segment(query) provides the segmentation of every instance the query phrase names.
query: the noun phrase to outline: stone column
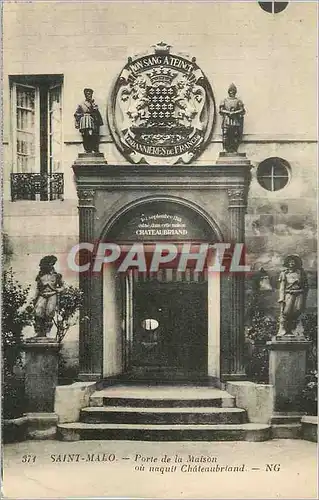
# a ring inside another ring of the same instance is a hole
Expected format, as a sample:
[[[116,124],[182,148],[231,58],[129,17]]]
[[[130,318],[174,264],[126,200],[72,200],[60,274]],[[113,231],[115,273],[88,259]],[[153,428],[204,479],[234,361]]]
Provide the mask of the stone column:
[[[310,343],[303,338],[290,335],[280,337],[274,338],[268,345],[270,351],[269,362],[269,383],[274,386],[275,394],[275,412],[281,412],[288,413],[300,410],[298,400],[305,383],[306,369],[306,359],[307,353]]]
[[[92,252],[85,250],[81,250],[79,258],[80,265],[90,264],[89,271],[79,273],[79,284],[80,288],[83,292],[83,304],[80,313],[79,355],[79,366],[80,368],[79,379],[87,381],[99,378],[101,374],[101,366],[99,366],[99,360],[94,359],[95,346],[94,341],[94,332],[92,326],[92,292],[93,288],[92,263]],[[94,202],[95,190],[80,187],[78,188],[79,208],[79,242],[94,243],[94,225],[95,207]]]
[[[230,276],[230,285],[229,304],[228,304],[230,319],[227,360],[228,372],[223,374],[223,379],[232,380],[241,380],[245,378],[244,353],[245,338],[244,333],[245,291],[245,279],[243,273],[232,273]],[[229,201],[228,209],[230,214],[230,229],[229,234],[231,243],[244,243],[245,239],[246,188],[243,186],[237,186],[239,187],[229,188],[227,192]]]

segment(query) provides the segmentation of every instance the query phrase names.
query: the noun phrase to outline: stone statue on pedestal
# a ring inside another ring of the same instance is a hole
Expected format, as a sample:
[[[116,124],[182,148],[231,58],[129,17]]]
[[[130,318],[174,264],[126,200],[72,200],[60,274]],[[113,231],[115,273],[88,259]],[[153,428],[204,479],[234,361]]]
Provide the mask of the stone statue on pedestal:
[[[93,98],[93,90],[89,88],[85,88],[84,91],[85,100],[77,106],[77,108],[74,114],[75,120],[75,128],[79,129],[82,135],[84,149],[86,153],[99,153],[100,131],[100,126],[103,125],[103,120],[97,105]]]
[[[222,127],[223,147],[226,152],[232,153],[237,152],[240,143],[242,139],[245,110],[243,102],[236,97],[237,91],[236,86],[232,83],[228,90],[228,96],[220,103],[219,112],[222,117]]]
[[[49,255],[42,258],[39,265],[40,270],[36,278],[37,289],[34,303],[35,323],[35,328],[36,336],[42,338],[48,335],[53,325],[53,319],[58,306],[58,299],[59,293],[63,291],[64,287],[62,279],[62,275],[55,271],[54,266],[57,260],[57,257],[53,255]]]
[[[285,269],[280,273],[279,282],[280,280],[279,299],[278,301],[281,305],[281,309],[279,321],[279,329],[277,337],[280,337],[288,335],[297,337],[300,330],[300,315],[304,312],[308,290],[308,283],[306,274],[302,266],[302,259],[297,255],[288,255],[284,261],[284,265]]]

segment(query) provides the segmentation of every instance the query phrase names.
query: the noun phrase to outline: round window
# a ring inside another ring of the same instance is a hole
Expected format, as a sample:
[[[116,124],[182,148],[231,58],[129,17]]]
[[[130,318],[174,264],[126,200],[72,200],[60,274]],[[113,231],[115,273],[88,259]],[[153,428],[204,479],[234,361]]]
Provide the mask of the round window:
[[[260,185],[265,189],[269,191],[277,191],[284,188],[287,184],[289,180],[291,168],[288,162],[281,158],[273,157],[265,160],[260,163],[257,170],[257,179]]]
[[[148,318],[146,319],[144,319],[141,324],[142,328],[148,331],[152,331],[157,329],[159,325],[159,323],[156,319]]]
[[[276,14],[281,12],[286,9],[287,5],[288,7],[289,2],[271,1],[267,1],[265,2],[258,2],[260,7],[265,11],[269,13],[273,13]]]

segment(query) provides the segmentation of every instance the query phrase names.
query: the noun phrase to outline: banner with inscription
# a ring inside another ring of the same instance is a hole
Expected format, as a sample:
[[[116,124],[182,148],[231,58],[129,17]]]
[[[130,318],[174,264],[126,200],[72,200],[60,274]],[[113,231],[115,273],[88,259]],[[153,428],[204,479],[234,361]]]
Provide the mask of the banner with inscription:
[[[211,229],[205,222],[201,216],[197,217],[192,210],[189,214],[187,208],[168,202],[158,202],[138,208],[121,217],[120,221],[114,225],[108,235],[108,239],[115,241],[148,241],[173,240],[210,241],[211,235]]]

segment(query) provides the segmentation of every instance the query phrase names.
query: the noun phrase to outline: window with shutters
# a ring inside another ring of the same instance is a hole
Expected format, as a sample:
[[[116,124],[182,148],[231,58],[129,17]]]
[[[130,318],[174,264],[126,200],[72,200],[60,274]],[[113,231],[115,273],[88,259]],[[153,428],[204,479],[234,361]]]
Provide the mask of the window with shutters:
[[[63,199],[63,193],[62,148],[63,144],[62,129],[62,95],[63,77],[59,75],[39,75],[33,76],[22,76],[10,77],[11,99],[11,106],[12,114],[11,119],[12,153],[13,161],[11,177],[11,195],[13,202],[20,199],[35,200],[46,200]]]

